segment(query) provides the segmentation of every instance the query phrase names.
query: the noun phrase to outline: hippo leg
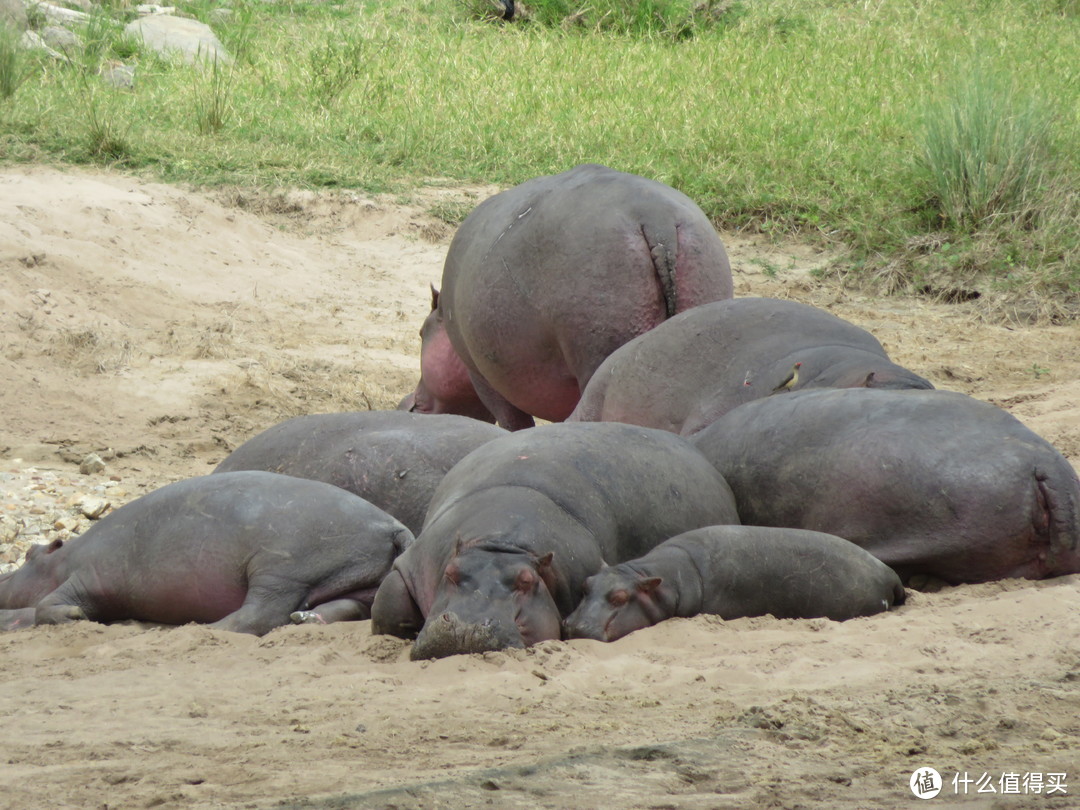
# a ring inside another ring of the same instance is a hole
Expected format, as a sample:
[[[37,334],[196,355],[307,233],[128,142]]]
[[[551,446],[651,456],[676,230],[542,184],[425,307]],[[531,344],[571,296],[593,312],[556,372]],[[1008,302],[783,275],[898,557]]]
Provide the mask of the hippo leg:
[[[392,635],[404,638],[415,638],[423,626],[425,619],[419,607],[409,591],[404,579],[398,570],[392,569],[380,585],[371,608],[372,633]]]
[[[88,592],[79,581],[78,576],[72,576],[56,589],[40,600],[34,608],[34,624],[57,624],[96,619],[94,594]]]
[[[498,425],[508,430],[513,431],[534,427],[535,422],[532,416],[516,407],[497,391],[480,375],[470,372],[469,376],[481,401],[496,419]]]
[[[34,618],[34,623],[39,625],[68,623],[76,621],[89,620],[88,616],[83,609],[75,605],[65,604],[43,605],[39,604],[35,609]]]
[[[369,619],[371,614],[370,606],[356,599],[344,598],[320,604],[313,609],[296,611],[289,615],[293,623],[299,624],[303,623],[326,624],[343,621],[359,621]]]
[[[35,613],[36,609],[32,607],[27,608],[0,610],[0,631],[7,631],[19,629],[35,625]]]
[[[275,598],[269,599],[256,595],[255,597],[250,590],[248,596],[240,608],[221,619],[207,625],[212,628],[262,636],[274,628],[290,623],[290,615],[303,598],[295,595],[290,599]]]

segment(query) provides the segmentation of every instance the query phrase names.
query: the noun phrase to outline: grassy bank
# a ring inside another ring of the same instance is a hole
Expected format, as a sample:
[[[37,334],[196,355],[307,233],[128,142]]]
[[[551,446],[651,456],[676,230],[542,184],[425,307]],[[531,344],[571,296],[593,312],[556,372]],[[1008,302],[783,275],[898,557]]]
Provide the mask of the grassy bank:
[[[749,0],[726,4],[677,28],[659,24],[653,33],[613,34],[595,20],[576,26],[546,26],[536,21],[501,24],[471,20],[464,4],[444,0],[409,7],[350,2],[340,5],[297,2],[235,5],[230,19],[213,27],[238,60],[220,71],[199,71],[165,62],[114,35],[103,56],[138,63],[135,88],[115,91],[98,80],[95,64],[64,65],[37,59],[28,79],[0,105],[0,159],[111,163],[193,183],[359,187],[375,191],[401,189],[430,176],[511,184],[589,160],[660,179],[690,194],[723,228],[748,228],[852,246],[848,271],[888,284],[963,295],[970,287],[1080,300],[1080,21],[1074,4],[1064,0],[1005,0],[995,3],[954,0]],[[972,166],[983,167],[989,191],[971,180]],[[202,1],[187,10],[207,20],[213,7]],[[1011,179],[1018,159],[1028,159],[1019,181]]]

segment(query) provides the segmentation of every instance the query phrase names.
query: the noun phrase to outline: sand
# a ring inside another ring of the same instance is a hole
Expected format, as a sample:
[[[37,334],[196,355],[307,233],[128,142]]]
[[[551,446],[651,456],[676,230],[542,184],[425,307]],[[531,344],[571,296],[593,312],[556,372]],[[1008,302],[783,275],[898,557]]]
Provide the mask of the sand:
[[[261,639],[199,627],[77,624],[0,633],[0,807],[23,808],[449,808],[479,806],[522,808],[910,807],[912,773],[932,766],[944,777],[937,803],[995,807],[1075,807],[1080,790],[1080,576],[1039,582],[1009,581],[912,593],[905,607],[852,622],[678,619],[610,643],[549,641],[528,649],[411,663],[408,642],[370,635],[370,622],[279,628]],[[453,229],[428,213],[433,205],[473,205],[497,189],[463,188],[435,180],[406,198],[374,198],[348,193],[193,192],[112,173],[38,167],[0,169],[0,375],[0,505],[10,520],[29,519],[33,477],[64,480],[68,488],[110,492],[113,505],[179,478],[202,474],[253,433],[295,414],[392,407],[416,382],[420,327]],[[772,295],[817,304],[874,332],[895,359],[936,383],[1002,405],[1080,464],[1080,329],[986,321],[977,302],[950,304],[844,290],[828,278],[829,252],[726,233],[739,295]],[[92,451],[107,459],[105,471],[82,476],[77,462]]]

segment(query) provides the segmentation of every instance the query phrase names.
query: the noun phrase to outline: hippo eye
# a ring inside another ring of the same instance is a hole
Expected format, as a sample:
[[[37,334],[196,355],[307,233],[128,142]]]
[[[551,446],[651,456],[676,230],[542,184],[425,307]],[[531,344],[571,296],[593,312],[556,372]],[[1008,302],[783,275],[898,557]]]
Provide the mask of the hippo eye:
[[[624,589],[609,592],[608,599],[609,604],[614,607],[620,607],[626,605],[629,601],[629,595],[628,591]]]

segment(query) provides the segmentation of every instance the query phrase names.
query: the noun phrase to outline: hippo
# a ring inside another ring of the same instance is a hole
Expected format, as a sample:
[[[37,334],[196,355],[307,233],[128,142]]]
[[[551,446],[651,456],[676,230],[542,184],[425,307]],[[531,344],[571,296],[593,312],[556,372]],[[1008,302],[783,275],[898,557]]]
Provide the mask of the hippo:
[[[396,561],[376,595],[372,610],[372,632],[416,639],[411,655],[416,659],[523,646],[561,637],[561,621],[580,601],[582,582],[605,564],[639,557],[662,541],[695,527],[739,523],[732,496],[720,473],[685,440],[667,432],[614,423],[549,424],[517,432],[481,445],[448,472],[434,494],[423,529],[412,544]]]
[[[739,525],[706,527],[683,533],[664,542],[639,559],[604,568],[584,582],[584,598],[564,622],[565,637],[613,641],[637,630],[673,617],[691,617],[702,613],[717,615],[726,620],[770,614],[777,618],[826,618],[837,621],[879,613],[905,601],[905,589],[896,573],[875,557],[847,540],[821,532]]]
[[[451,242],[444,266],[441,291],[433,291],[433,309],[422,327],[421,381],[398,407],[428,413],[455,412],[494,420],[511,431],[533,426],[535,417],[556,423],[567,418],[594,371],[613,350],[678,313],[700,304],[732,297],[733,285],[727,254],[711,222],[689,197],[659,182],[588,163],[554,176],[535,178],[483,201],[463,222]]]
[[[980,582],[1012,577],[1037,579],[1080,571],[1080,482],[1074,469],[1054,447],[1000,408],[954,391],[850,389],[797,391],[742,404],[690,439],[719,468],[732,488],[744,524],[807,529],[835,534],[859,545],[894,569],[906,583],[915,575],[927,575],[951,584]]]
[[[249,439],[221,462],[213,473],[243,470],[263,470],[330,483],[360,496],[402,522],[414,534],[419,532],[430,498],[441,478],[457,461],[481,444],[507,432],[493,425],[458,415],[426,415],[395,411],[372,411],[301,416],[282,422]]]
[[[329,620],[368,619],[375,590],[400,552],[414,539],[403,524],[363,499],[330,484],[260,471],[239,471],[186,479],[160,488],[108,514],[78,538],[30,547],[24,566],[0,577],[0,627],[10,629],[31,624],[50,624],[83,619],[105,622],[130,619],[174,625],[191,622],[210,623],[211,627],[260,635],[289,622],[292,611],[316,609]]]
[[[567,421],[618,421],[663,429],[691,436],[737,405],[759,398],[809,388],[845,388],[852,387],[933,389],[931,382],[891,361],[877,339],[865,330],[814,306],[771,298],[739,298],[705,304],[678,315],[615,350],[597,369]]]

